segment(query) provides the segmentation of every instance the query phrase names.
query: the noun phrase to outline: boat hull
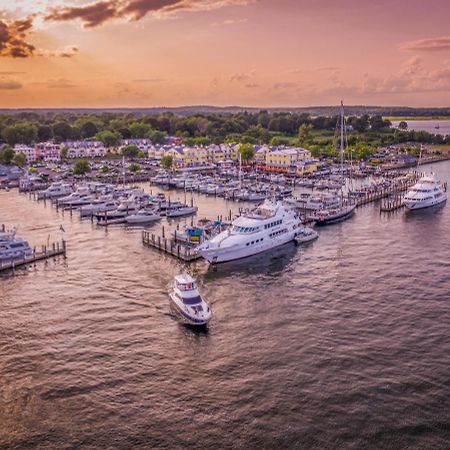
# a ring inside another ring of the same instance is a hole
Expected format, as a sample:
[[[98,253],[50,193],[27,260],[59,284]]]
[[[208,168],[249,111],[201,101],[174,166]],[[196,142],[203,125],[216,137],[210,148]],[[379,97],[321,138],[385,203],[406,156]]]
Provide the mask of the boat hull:
[[[405,201],[404,204],[407,209],[412,211],[413,210],[417,210],[429,208],[438,205],[445,203],[447,201],[447,197],[446,196],[439,199],[433,199],[429,201],[425,202],[419,202],[421,201],[413,202]]]
[[[183,309],[182,305],[180,305],[178,300],[177,300],[175,294],[169,294],[170,302],[170,306],[172,310],[177,316],[181,322],[187,325],[199,327],[205,327],[209,322],[212,316],[212,314],[208,317],[204,319],[201,319],[191,315]]]

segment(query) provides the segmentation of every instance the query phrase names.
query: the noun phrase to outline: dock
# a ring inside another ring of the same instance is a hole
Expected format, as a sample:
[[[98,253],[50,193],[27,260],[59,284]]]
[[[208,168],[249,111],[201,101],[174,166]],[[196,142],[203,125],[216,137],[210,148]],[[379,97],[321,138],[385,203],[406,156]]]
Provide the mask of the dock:
[[[179,240],[166,238],[164,235],[157,235],[144,230],[142,233],[142,241],[145,246],[152,247],[162,252],[175,257],[185,262],[191,262],[200,259],[201,257],[197,250],[196,246],[188,245],[184,242]]]
[[[25,256],[18,258],[8,259],[0,261],[0,272],[9,270],[13,270],[19,267],[35,263],[35,262],[45,260],[56,257],[61,255],[66,256],[66,242],[63,240],[60,242],[53,243],[51,246],[47,246],[43,245],[38,251],[35,247],[33,250],[33,254]]]

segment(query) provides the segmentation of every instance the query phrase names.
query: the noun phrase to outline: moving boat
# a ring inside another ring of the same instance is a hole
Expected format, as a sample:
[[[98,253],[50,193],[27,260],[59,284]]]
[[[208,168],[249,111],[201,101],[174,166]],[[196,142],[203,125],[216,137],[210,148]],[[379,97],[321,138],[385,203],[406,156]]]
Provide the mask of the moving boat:
[[[431,173],[430,175],[424,175],[407,193],[404,198],[404,205],[410,210],[415,210],[430,207],[444,203],[447,199],[447,193],[446,188],[440,181],[435,173]]]
[[[198,248],[199,254],[209,262],[213,264],[239,259],[269,250],[294,240],[303,228],[300,219],[293,210],[286,207],[280,202],[275,203],[267,199],[263,204],[247,214],[240,216],[233,221],[231,228],[204,242]]]
[[[198,290],[196,281],[188,274],[184,273],[175,276],[172,292],[169,293],[171,307],[177,314],[185,324],[196,326],[204,326],[208,324],[212,316],[211,308],[201,296]]]

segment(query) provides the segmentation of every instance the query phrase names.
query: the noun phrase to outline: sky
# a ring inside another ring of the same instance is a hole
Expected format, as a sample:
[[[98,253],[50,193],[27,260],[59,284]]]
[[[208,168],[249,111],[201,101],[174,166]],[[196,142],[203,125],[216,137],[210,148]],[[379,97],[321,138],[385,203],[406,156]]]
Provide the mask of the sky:
[[[288,107],[338,104],[342,98],[346,104],[449,107],[450,103],[450,0],[128,0],[0,0],[0,108],[55,107],[143,107],[199,105],[271,107]]]

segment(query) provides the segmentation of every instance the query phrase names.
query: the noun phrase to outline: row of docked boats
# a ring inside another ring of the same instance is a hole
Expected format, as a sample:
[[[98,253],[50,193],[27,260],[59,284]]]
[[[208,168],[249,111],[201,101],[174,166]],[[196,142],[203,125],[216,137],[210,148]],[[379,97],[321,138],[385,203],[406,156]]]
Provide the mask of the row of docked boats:
[[[38,199],[49,199],[60,208],[72,210],[79,210],[81,217],[91,217],[96,219],[99,225],[103,225],[123,223],[134,224],[146,224],[159,220],[164,216],[170,218],[175,218],[193,215],[197,213],[198,208],[192,204],[188,205],[178,200],[172,201],[166,198],[164,194],[153,195],[146,193],[143,189],[131,188],[127,189],[104,183],[92,182],[75,187],[67,183],[61,182],[54,182],[46,189],[37,193]]]

